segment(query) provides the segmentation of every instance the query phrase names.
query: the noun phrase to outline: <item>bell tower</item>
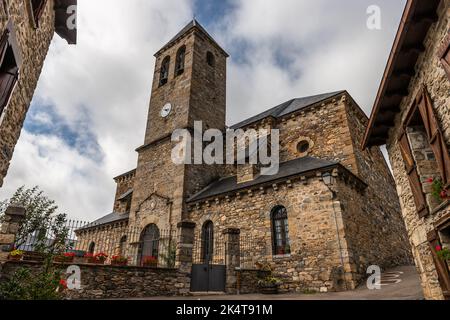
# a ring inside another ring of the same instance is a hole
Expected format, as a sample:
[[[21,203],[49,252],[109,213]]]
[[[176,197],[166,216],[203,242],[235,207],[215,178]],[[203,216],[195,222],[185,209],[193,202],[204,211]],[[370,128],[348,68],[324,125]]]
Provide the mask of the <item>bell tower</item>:
[[[171,134],[176,129],[193,127],[193,121],[203,121],[204,125],[221,130],[225,128],[226,96],[226,64],[227,54],[195,19],[184,28],[167,44],[155,54],[156,60],[145,140],[147,144]]]
[[[175,129],[192,129],[195,121],[202,121],[204,129],[211,128],[225,130],[226,105],[226,62],[228,55],[196,20],[193,20],[155,54],[156,61],[145,136],[144,145],[136,150],[139,154],[130,215],[130,224],[143,227],[149,224],[156,224],[160,229],[175,225],[183,219],[184,200],[215,175],[215,167],[187,165],[175,165],[171,158],[172,150],[176,143],[171,143],[171,135]]]

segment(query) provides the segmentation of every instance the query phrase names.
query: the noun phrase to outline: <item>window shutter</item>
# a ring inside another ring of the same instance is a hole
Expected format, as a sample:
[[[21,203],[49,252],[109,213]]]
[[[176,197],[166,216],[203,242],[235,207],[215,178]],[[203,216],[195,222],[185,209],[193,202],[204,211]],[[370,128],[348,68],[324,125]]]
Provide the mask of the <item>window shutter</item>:
[[[43,13],[45,8],[46,0],[31,0],[32,7],[34,20],[36,24],[37,27],[39,20]]]
[[[420,217],[425,217],[428,213],[428,209],[427,209],[425,196],[422,189],[422,185],[417,171],[416,166],[409,143],[407,135],[405,131],[403,131],[398,141],[399,145],[405,164],[408,177],[412,191],[414,200],[419,216]]]
[[[450,185],[450,157],[448,148],[441,130],[440,131],[439,123],[436,116],[431,99],[426,89],[427,88],[423,88],[423,92],[420,97],[418,103],[419,108],[425,127],[429,140],[430,145],[435,155],[439,170],[441,174],[442,180],[445,185]]]
[[[438,238],[436,231],[434,231],[428,234],[428,239],[431,252],[438,276],[438,280],[442,290],[445,298],[448,299],[450,298],[450,275],[445,261],[438,257],[436,249],[437,246],[442,246]]]
[[[13,89],[17,81],[19,69],[16,67],[14,67],[1,74],[0,72],[0,115],[2,114],[8,102]]]
[[[6,52],[6,51],[8,47],[8,43],[9,31],[10,30],[6,29],[0,38],[0,66],[2,65]]]

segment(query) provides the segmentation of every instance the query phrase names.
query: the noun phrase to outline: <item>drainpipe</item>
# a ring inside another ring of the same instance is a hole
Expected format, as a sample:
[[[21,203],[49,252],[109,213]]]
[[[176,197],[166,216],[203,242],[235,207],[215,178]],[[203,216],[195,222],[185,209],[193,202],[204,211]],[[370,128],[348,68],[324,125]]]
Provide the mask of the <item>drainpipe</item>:
[[[337,236],[341,265],[344,277],[344,282],[345,290],[348,290],[347,281],[346,283],[345,274],[345,266],[344,259],[342,255],[342,250],[341,237],[340,235],[338,222],[336,209],[335,206],[335,201],[337,198],[337,193],[330,187],[333,183],[333,176],[328,172],[323,174],[322,175],[322,180],[332,195],[332,205],[334,217]]]

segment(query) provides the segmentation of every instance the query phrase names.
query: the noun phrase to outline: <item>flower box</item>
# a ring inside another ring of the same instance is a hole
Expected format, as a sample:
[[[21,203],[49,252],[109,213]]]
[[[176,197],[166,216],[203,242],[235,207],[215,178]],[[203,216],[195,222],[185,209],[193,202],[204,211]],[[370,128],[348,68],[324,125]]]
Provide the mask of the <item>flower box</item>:
[[[128,261],[123,262],[115,261],[111,261],[111,265],[114,266],[126,266],[128,265]]]
[[[41,262],[45,260],[45,256],[43,253],[35,252],[25,252],[23,258],[24,261],[28,261]]]
[[[24,255],[10,255],[9,254],[8,259],[14,261],[18,261],[22,260],[23,256]]]

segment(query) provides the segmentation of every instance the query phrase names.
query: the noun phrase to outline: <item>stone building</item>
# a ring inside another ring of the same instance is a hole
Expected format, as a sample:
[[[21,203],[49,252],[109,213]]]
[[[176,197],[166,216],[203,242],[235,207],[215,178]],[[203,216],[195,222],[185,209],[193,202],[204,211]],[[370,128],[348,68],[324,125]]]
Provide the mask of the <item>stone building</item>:
[[[450,298],[449,262],[440,258],[437,252],[439,246],[450,249],[450,157],[449,153],[450,139],[450,0],[433,0],[425,1],[409,0],[382,80],[363,144],[364,148],[386,144],[393,170],[402,209],[403,215],[417,268],[420,274],[426,299],[437,299]]]
[[[171,157],[175,144],[170,137],[175,129],[194,131],[194,121],[202,121],[204,130],[213,127],[225,132],[226,94],[226,64],[228,55],[195,19],[155,54],[156,62],[144,145],[137,149],[138,157],[137,169],[115,178],[117,189],[113,213],[93,223],[99,233],[126,220],[128,227],[143,231],[137,239],[128,239],[127,255],[136,262],[142,261],[142,255],[155,255],[158,251],[153,244],[146,244],[145,237],[158,234],[158,230],[174,230],[180,222],[189,222],[195,229],[196,238],[192,281],[203,275],[194,272],[197,264],[225,264],[220,248],[224,233],[229,239],[240,232],[240,262],[233,265],[254,268],[256,263],[269,262],[283,282],[282,289],[286,291],[318,290],[323,291],[354,289],[365,276],[368,265],[378,265],[383,268],[411,263],[410,250],[394,182],[379,147],[374,147],[363,152],[360,148],[368,118],[346,90],[290,100],[231,127],[244,130],[261,128],[278,129],[280,134],[280,168],[276,175],[261,175],[261,165],[220,165],[175,164]],[[91,243],[90,238],[81,231],[80,242]]]
[[[0,7],[0,188],[5,177],[29,107],[38,81],[49,46],[55,32],[72,44],[76,42],[76,29],[71,28],[76,11],[72,6],[76,6],[77,0],[0,0]]]

